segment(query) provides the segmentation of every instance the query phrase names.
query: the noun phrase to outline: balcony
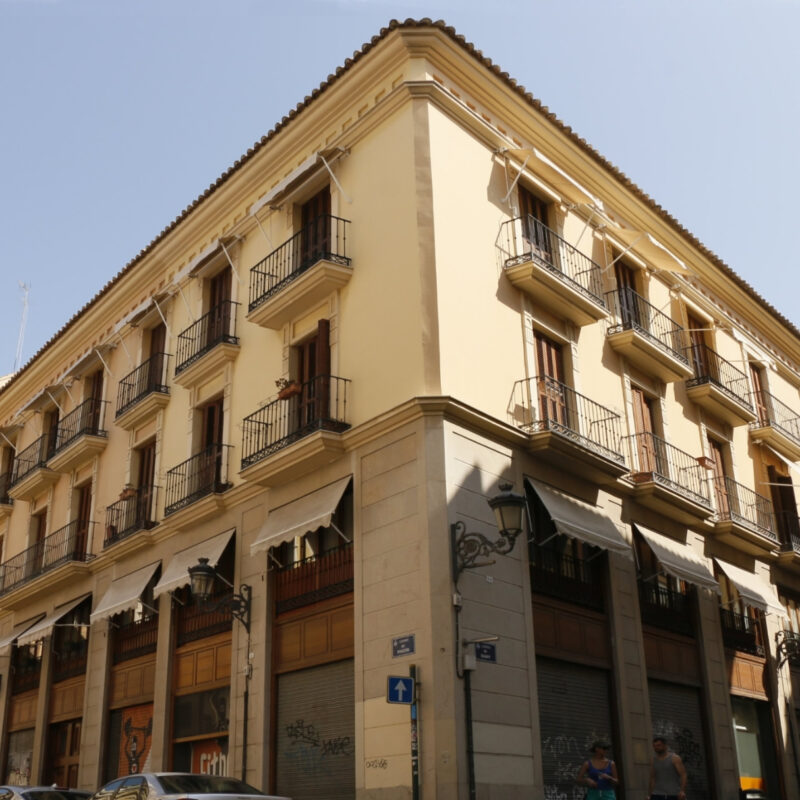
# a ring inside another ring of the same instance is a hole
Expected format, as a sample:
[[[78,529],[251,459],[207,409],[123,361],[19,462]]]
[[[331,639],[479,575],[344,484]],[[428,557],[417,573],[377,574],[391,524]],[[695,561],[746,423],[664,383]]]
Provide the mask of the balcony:
[[[340,434],[351,426],[346,421],[348,379],[324,375],[298,385],[295,393],[282,399],[276,399],[244,419],[241,470],[241,478],[266,485],[276,485],[298,477],[338,458],[344,452]]]
[[[335,291],[345,286],[349,281],[352,273],[351,260],[347,255],[347,237],[349,221],[323,214],[284,243],[251,269],[250,294],[247,319],[264,327],[278,329],[295,317],[314,307]]]
[[[727,477],[719,477],[714,480],[714,491],[716,503],[716,513],[714,519],[715,533],[721,540],[739,549],[754,555],[764,555],[765,551],[770,552],[778,548],[779,544],[776,520],[771,500],[757,493]]]
[[[227,462],[230,445],[216,443],[208,446],[203,450],[167,472],[166,479],[166,496],[165,517],[172,515],[207,497],[212,498],[212,502],[208,504],[211,508],[201,510],[200,514],[205,515],[206,510],[211,514],[222,505],[212,496],[219,495],[229,489],[231,484],[227,482]]]
[[[694,367],[695,376],[686,381],[687,394],[690,399],[717,417],[734,426],[750,423],[757,418],[751,401],[749,383],[747,375],[704,344],[693,344],[688,349],[690,360]]]
[[[629,476],[634,486],[634,496],[638,502],[684,524],[690,525],[706,519],[712,515],[713,511],[709,495],[705,470],[695,458],[651,433],[639,433],[627,437],[631,464],[635,465]]]
[[[602,293],[601,268],[586,255],[571,245],[533,216],[515,218],[502,224],[498,244],[503,260],[505,273],[513,285],[530,295],[537,303],[579,326],[587,325],[604,318],[607,312]]]
[[[95,523],[74,520],[68,524],[0,565],[0,595],[6,594],[37,578],[62,566],[72,563],[87,563],[93,556],[87,553],[87,544],[90,527]],[[47,585],[52,587],[52,581]]]
[[[179,334],[177,340],[175,382],[186,388],[198,385],[221,370],[223,366],[237,357],[239,350],[239,340],[236,334],[236,317],[238,302],[224,301],[213,308],[193,324]]]
[[[131,430],[151,417],[169,402],[169,388],[167,384],[167,371],[170,355],[165,353],[156,353],[127,375],[121,379],[118,388],[115,423],[126,430]]]
[[[724,646],[730,650],[747,653],[758,656],[763,657],[765,653],[761,635],[760,624],[758,620],[725,608],[720,608],[720,616]]]
[[[233,618],[229,610],[219,607],[223,602],[231,597],[231,589],[226,589],[212,595],[206,604],[194,602],[189,593],[185,591],[179,599],[187,601],[176,605],[175,617],[176,643],[178,647],[188,643],[222,633],[230,632],[232,628]],[[218,610],[208,610],[210,608]]]
[[[8,496],[15,500],[30,500],[59,480],[59,473],[47,468],[47,461],[51,453],[51,436],[43,435],[26,448],[17,454],[14,460],[11,482],[8,491]]]
[[[319,602],[323,600],[353,591],[353,550],[350,544],[319,554],[275,570],[275,597],[277,614]]]
[[[769,393],[762,390],[756,398],[758,418],[750,424],[750,438],[754,441],[769,445],[791,461],[800,460],[800,416],[793,410]]]
[[[108,432],[102,429],[107,402],[89,398],[58,422],[55,446],[52,454],[48,461],[48,466],[58,472],[68,472],[78,467],[103,451],[107,444]]]
[[[641,370],[667,383],[692,378],[693,370],[685,353],[685,332],[682,327],[631,289],[623,288],[606,294],[606,301],[613,314],[615,322],[607,331],[607,339],[612,348]]]
[[[11,483],[12,473],[2,473],[0,476],[0,521],[12,513],[13,507],[13,499],[9,496],[8,491]]]
[[[530,435],[529,446],[532,451],[555,465],[587,479],[608,483],[615,480],[628,471],[621,448],[622,441],[620,416],[553,378],[543,377],[518,380],[514,386],[513,413],[516,425]]]
[[[35,644],[12,648],[10,677],[11,683],[10,695],[18,695],[38,688],[40,684],[41,672],[41,647]]]
[[[111,627],[112,635],[112,663],[116,664],[156,652],[159,619],[158,614],[125,624]]]
[[[551,597],[604,612],[604,586],[602,577],[605,563],[602,559],[587,560],[538,546],[532,554],[533,559],[530,565],[531,588],[533,593]]]
[[[106,548],[123,540],[135,533],[142,530],[149,530],[155,526],[155,505],[157,486],[148,486],[135,489],[124,490],[117,502],[107,507],[106,512],[106,526],[103,547]]]
[[[643,580],[638,581],[639,589],[639,598],[642,623],[683,635],[694,636],[691,595],[676,591],[658,583],[654,580]]]

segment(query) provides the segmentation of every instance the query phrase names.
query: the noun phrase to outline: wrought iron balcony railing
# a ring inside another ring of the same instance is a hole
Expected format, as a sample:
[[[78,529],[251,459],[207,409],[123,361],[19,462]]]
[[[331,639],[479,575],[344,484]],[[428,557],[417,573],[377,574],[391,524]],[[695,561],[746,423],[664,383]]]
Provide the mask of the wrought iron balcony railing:
[[[565,384],[549,377],[518,380],[514,386],[514,399],[516,407],[523,409],[522,428],[530,432],[553,431],[583,447],[621,465],[626,461],[622,452],[621,420],[619,415],[577,392]]]
[[[74,520],[67,525],[56,531],[0,565],[0,594],[4,594],[41,575],[69,562],[88,562],[92,557],[87,551],[89,532],[94,522]]]
[[[316,263],[322,260],[326,260],[349,267],[351,260],[347,255],[347,232],[349,221],[330,215],[323,215],[318,217],[273,251],[251,269],[250,293],[248,311],[253,311],[274,294],[282,289]]]
[[[694,631],[691,610],[691,595],[676,591],[660,584],[653,580],[645,580],[639,579],[639,594],[642,623],[690,636],[694,636]]]
[[[353,553],[351,545],[345,545],[324,553],[316,555],[280,568],[275,571],[276,612],[281,613],[329,598],[353,591]]]
[[[762,391],[755,396],[758,419],[750,424],[751,428],[771,426],[777,429],[800,447],[800,418],[799,414],[768,392]]]
[[[223,301],[178,335],[177,341],[175,374],[177,375],[189,367],[217,345],[223,343],[238,344],[239,340],[236,334],[236,310],[239,304],[232,301]]]
[[[11,662],[11,685],[10,694],[17,695],[38,688],[40,683],[42,658],[41,657],[41,647],[35,644],[13,648]]]
[[[230,445],[215,443],[168,471],[166,477],[166,496],[165,517],[210,494],[223,492],[231,486],[227,481],[227,461]]]
[[[107,431],[102,429],[106,401],[89,398],[83,402],[58,422],[55,447],[52,453],[51,457],[66,448],[81,436],[87,435],[107,437]]]
[[[607,336],[626,330],[633,330],[649,341],[663,352],[688,366],[689,362],[685,350],[685,331],[681,326],[630,288],[622,288],[605,294],[607,305],[611,310],[617,323],[608,328]]]
[[[112,627],[113,634],[112,647],[112,660],[114,664],[156,652],[159,616],[155,614],[149,617],[133,621],[127,624]]]
[[[695,376],[687,381],[687,387],[691,387],[709,383],[714,385],[734,400],[753,412],[748,378],[745,373],[704,344],[694,343],[687,348],[687,354],[695,372]]]
[[[9,472],[0,474],[0,505],[8,505],[13,503],[13,501],[8,495],[8,490],[12,482],[12,473]]]
[[[533,592],[602,611],[604,607],[604,589],[602,576],[603,572],[599,567],[602,561],[598,559],[589,561],[542,547],[531,548],[532,560],[530,564],[531,586]]]
[[[626,437],[629,445],[630,463],[635,466],[630,476],[635,483],[650,482],[657,483],[692,501],[711,508],[705,469],[692,456],[651,433],[639,433]]]
[[[296,385],[297,392],[283,399],[278,398],[247,417],[243,421],[242,470],[250,466],[294,442],[319,430],[341,432],[350,427],[346,421],[348,379],[324,375]]]
[[[79,638],[54,646],[53,661],[53,682],[59,681],[85,674],[86,670],[88,654],[88,638]]]
[[[148,530],[155,526],[155,503],[157,491],[157,486],[147,486],[134,489],[126,490],[118,501],[106,508],[106,524],[103,547],[107,547],[123,539],[140,530]]]
[[[46,463],[51,454],[50,442],[55,440],[46,434],[37,439],[30,445],[16,455],[13,464],[11,486],[21,481],[32,472],[38,468],[46,466]]]
[[[533,216],[522,216],[502,223],[498,246],[502,253],[505,267],[510,268],[533,260],[573,289],[605,309],[606,304],[603,298],[601,268],[588,256],[573,246]]]
[[[720,615],[724,646],[729,649],[761,656],[765,654],[761,633],[761,628],[759,620],[750,617],[725,608],[720,608]]]
[[[714,483],[717,520],[729,520],[745,526],[778,543],[778,537],[776,521],[771,500],[759,494],[726,476],[715,478]]]
[[[210,596],[207,604],[202,604],[195,601],[187,591],[183,595],[186,599],[185,604],[175,604],[176,620],[175,624],[177,645],[181,646],[187,643],[231,630],[233,623],[233,617],[229,609],[223,606],[223,601],[231,597],[231,590],[227,588]]]
[[[167,369],[170,356],[166,353],[156,353],[127,375],[121,379],[118,387],[116,417],[120,416],[148,395],[155,392],[163,394],[169,394],[169,388],[167,384]]]

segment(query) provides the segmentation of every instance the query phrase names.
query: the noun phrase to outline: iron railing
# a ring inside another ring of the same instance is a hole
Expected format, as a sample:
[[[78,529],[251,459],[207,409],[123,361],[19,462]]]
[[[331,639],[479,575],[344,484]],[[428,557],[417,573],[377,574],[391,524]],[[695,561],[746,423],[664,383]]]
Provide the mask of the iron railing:
[[[232,631],[233,617],[228,606],[227,609],[223,602],[231,597],[231,590],[227,589],[211,595],[206,603],[202,604],[194,600],[188,592],[184,592],[181,597],[187,599],[184,605],[176,604],[176,638],[178,646],[217,634]],[[207,610],[212,607],[216,610]]]
[[[8,505],[13,503],[13,501],[8,494],[8,490],[12,483],[12,473],[8,472],[0,474],[0,505]]]
[[[717,476],[714,481],[717,520],[728,520],[738,523],[755,531],[777,543],[778,537],[775,516],[771,500],[726,476]]]
[[[160,352],[154,354],[137,368],[121,379],[118,387],[116,412],[115,417],[119,417],[145,397],[152,393],[169,394],[169,388],[167,384],[167,369],[170,356],[166,353]]]
[[[318,430],[341,432],[349,428],[346,417],[348,379],[327,375],[320,375],[297,386],[297,393],[282,399],[276,399],[243,419],[242,469],[251,466],[269,455]]]
[[[46,466],[46,463],[51,453],[51,449],[50,445],[51,439],[51,435],[45,434],[40,437],[27,447],[18,453],[14,459],[12,473],[11,486],[21,481],[32,472],[38,468]]]
[[[239,340],[236,334],[236,310],[239,304],[232,301],[223,301],[178,335],[177,339],[175,375],[177,375],[189,367],[217,345],[223,343],[238,344]]]
[[[653,482],[660,484],[692,501],[711,508],[705,470],[694,457],[651,433],[638,433],[627,437],[629,447],[630,463],[635,466],[630,478],[636,483]]]
[[[42,658],[41,657],[41,646],[38,642],[33,644],[13,647],[11,662],[11,670],[12,676],[10,694],[17,695],[38,688],[40,683]]]
[[[619,415],[577,392],[565,384],[550,377],[542,377],[519,380],[514,385],[514,406],[523,409],[523,419],[520,426],[523,430],[534,432],[549,430],[557,433],[583,447],[619,464],[625,464],[625,459],[621,449],[621,419]]]
[[[750,398],[750,390],[748,378],[746,374],[706,345],[701,343],[693,343],[687,349],[689,360],[695,371],[695,376],[687,381],[687,388],[711,383],[736,402],[752,412],[754,410]]]
[[[157,644],[159,619],[158,614],[133,621],[127,624],[112,627],[113,634],[112,647],[112,662],[116,664],[155,652]]]
[[[318,602],[325,599],[353,591],[353,553],[351,545],[346,545],[324,553],[312,556],[275,570],[276,614]]]
[[[166,477],[166,496],[165,517],[210,494],[223,492],[231,486],[227,481],[227,458],[231,445],[215,443],[168,471]]]
[[[692,619],[691,595],[677,591],[662,585],[653,580],[645,580],[639,579],[639,594],[642,623],[690,636],[694,636],[694,629]]]
[[[776,511],[775,516],[778,535],[781,545],[781,549],[785,552],[794,552],[800,554],[800,521],[796,511]]]
[[[53,655],[53,683],[80,675],[85,674],[86,670],[88,654],[88,638],[80,638],[62,643],[58,646],[54,646]]]
[[[350,266],[351,260],[347,255],[347,229],[349,221],[330,215],[323,215],[318,217],[269,254],[251,269],[250,291],[248,310],[253,311],[274,294],[279,291],[320,260],[325,260],[346,266]]]
[[[756,403],[758,419],[750,424],[751,428],[771,426],[776,428],[800,447],[800,418],[799,414],[768,392],[762,390],[756,397]]]
[[[532,560],[530,564],[531,587],[533,592],[598,610],[604,610],[604,589],[602,577],[601,559],[588,560],[540,547],[533,547],[531,551]]]
[[[630,288],[624,287],[605,294],[608,307],[612,310],[616,323],[608,328],[607,336],[626,330],[633,330],[649,341],[666,354],[688,366],[689,361],[685,351],[685,331],[681,326]]]
[[[89,435],[103,437],[107,437],[107,431],[102,429],[104,412],[107,401],[100,400],[93,398],[89,398],[78,405],[75,409],[60,420],[57,428],[55,448],[52,455],[56,454],[67,447],[83,435]]]
[[[94,522],[74,520],[67,525],[61,528],[0,565],[0,594],[6,593],[31,580],[64,564],[71,562],[88,562],[92,557],[87,551],[89,532]]]
[[[106,508],[106,524],[103,547],[107,547],[123,539],[140,530],[148,530],[155,526],[155,501],[158,487],[152,486],[147,486],[134,489],[126,490],[118,501]]]
[[[759,620],[726,608],[720,608],[720,615],[724,646],[729,649],[761,656],[765,654],[761,633],[761,628]]]
[[[510,268],[526,262],[534,261],[570,287],[603,308],[607,307],[602,294],[602,269],[591,258],[573,246],[533,216],[521,216],[502,223],[499,247],[503,255],[505,268]]]

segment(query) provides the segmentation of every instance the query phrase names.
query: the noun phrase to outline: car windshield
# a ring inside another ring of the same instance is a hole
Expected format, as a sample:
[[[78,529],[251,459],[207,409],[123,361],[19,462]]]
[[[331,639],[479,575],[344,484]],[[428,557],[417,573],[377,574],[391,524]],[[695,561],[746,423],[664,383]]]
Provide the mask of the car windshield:
[[[190,793],[195,794],[230,794],[263,795],[261,791],[237,779],[223,776],[188,774],[179,774],[175,775],[159,775],[158,779],[166,794]]]

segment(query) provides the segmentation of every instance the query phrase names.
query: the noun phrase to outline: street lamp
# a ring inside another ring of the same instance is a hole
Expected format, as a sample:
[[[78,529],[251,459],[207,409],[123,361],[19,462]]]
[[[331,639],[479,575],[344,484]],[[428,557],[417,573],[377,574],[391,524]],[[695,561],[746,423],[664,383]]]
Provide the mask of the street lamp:
[[[228,610],[234,618],[240,621],[249,635],[250,629],[251,587],[247,584],[241,584],[239,593],[223,599],[215,605],[209,605],[209,600],[213,593],[214,580],[218,577],[232,589],[233,585],[226,581],[209,562],[208,558],[200,557],[197,565],[188,568],[190,579],[191,594],[197,600],[204,611],[211,612],[222,610]]]

